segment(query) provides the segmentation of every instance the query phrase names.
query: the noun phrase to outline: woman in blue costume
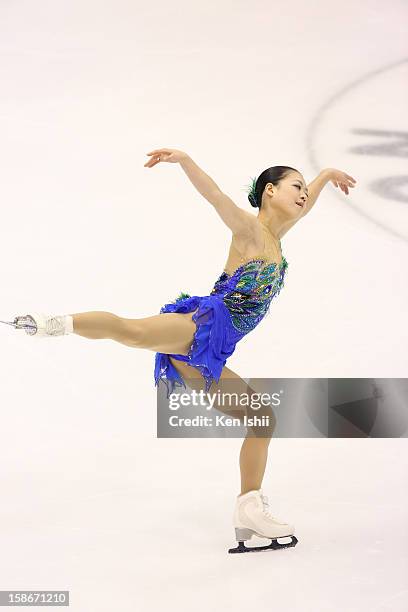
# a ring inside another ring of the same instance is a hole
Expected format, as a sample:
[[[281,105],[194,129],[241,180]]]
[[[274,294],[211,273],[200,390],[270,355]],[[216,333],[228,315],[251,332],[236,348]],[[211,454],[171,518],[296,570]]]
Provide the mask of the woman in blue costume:
[[[215,392],[224,379],[234,379],[234,391],[251,392],[246,382],[226,366],[227,359],[232,355],[238,342],[258,325],[268,312],[271,302],[282,289],[288,265],[281,248],[281,237],[310,211],[324,186],[330,181],[346,194],[356,181],[346,173],[330,168],[324,170],[307,186],[301,173],[289,166],[276,166],[266,169],[250,185],[248,198],[252,206],[258,209],[257,217],[237,206],[218,186],[185,152],[173,149],[161,148],[150,152],[145,167],[151,168],[161,162],[179,163],[192,183],[233,233],[226,265],[207,296],[193,296],[183,294],[161,308],[160,314],[145,318],[127,319],[108,312],[97,311],[57,316],[33,313],[15,318],[12,324],[34,336],[55,336],[72,333],[91,339],[109,338],[131,347],[147,349],[156,352],[154,376],[156,386],[162,381],[166,386],[167,395],[188,383],[191,388]],[[296,542],[293,526],[278,521],[269,514],[266,497],[262,493],[261,486],[265,470],[269,443],[274,427],[267,429],[264,435],[247,435],[243,442],[240,454],[241,492],[237,498],[234,519],[237,540],[241,543],[237,552],[247,550],[242,543],[254,534],[273,539],[269,547],[277,548],[277,537],[292,536],[291,546]]]

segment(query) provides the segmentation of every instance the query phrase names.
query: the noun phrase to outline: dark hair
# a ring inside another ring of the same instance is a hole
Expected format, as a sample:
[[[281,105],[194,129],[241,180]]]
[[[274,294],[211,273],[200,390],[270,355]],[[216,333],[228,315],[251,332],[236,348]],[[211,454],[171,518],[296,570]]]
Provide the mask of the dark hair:
[[[252,179],[252,182],[249,186],[248,199],[252,206],[261,209],[263,192],[267,183],[271,183],[276,185],[289,174],[293,171],[298,172],[295,168],[284,166],[276,166],[265,169],[259,176],[258,179]]]

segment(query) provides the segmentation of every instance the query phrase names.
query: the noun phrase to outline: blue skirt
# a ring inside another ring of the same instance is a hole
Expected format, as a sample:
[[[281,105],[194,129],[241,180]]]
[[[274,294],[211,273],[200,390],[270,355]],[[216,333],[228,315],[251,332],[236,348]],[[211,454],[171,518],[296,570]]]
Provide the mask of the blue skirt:
[[[196,325],[196,329],[191,346],[187,355],[156,353],[154,375],[156,387],[162,379],[167,388],[167,398],[177,387],[186,387],[184,380],[170,361],[170,357],[185,362],[199,371],[204,379],[205,383],[205,390],[209,391],[211,385],[214,380],[218,382],[227,360],[232,354],[238,341],[246,334],[239,331],[232,325],[229,310],[225,305],[221,296],[216,295],[202,296],[191,296],[182,293],[174,302],[167,304],[161,308],[160,313],[186,313],[195,311],[192,318]]]

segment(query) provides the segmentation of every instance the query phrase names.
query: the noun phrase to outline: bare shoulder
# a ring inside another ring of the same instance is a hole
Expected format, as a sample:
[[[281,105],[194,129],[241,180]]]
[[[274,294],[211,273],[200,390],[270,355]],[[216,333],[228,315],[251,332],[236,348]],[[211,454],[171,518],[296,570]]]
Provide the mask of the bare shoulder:
[[[217,191],[209,200],[224,223],[227,225],[234,235],[238,235],[245,236],[252,233],[254,224],[257,222],[255,217],[240,207],[227,195],[221,191]]]

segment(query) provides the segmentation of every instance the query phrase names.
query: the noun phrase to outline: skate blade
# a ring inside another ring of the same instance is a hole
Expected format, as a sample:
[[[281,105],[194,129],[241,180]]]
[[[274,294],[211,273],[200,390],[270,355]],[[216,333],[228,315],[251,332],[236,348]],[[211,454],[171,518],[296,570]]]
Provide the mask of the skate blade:
[[[15,327],[16,327],[16,323],[12,322],[4,321],[0,320],[0,323],[2,323],[14,326]]]
[[[268,545],[261,546],[247,547],[243,541],[239,541],[238,546],[234,548],[228,550],[229,553],[239,553],[254,552],[270,550],[276,550],[290,547],[294,547],[298,542],[298,539],[293,535],[291,536],[285,536],[291,538],[291,541],[287,543],[282,543],[278,542],[278,539],[284,539],[282,538],[271,539],[271,543]]]
[[[0,324],[1,323],[13,326],[16,329],[25,329],[32,330],[36,329],[36,326],[35,325],[31,325],[28,323],[22,326],[18,326],[16,322],[14,320],[13,322],[5,321],[0,320]]]

